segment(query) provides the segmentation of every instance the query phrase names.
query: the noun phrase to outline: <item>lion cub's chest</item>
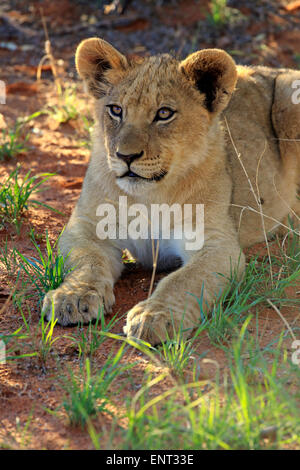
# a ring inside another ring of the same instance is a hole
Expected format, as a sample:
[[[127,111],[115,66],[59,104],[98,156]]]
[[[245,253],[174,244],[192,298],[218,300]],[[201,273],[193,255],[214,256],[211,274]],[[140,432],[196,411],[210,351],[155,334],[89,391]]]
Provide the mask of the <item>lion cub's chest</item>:
[[[159,249],[157,267],[160,270],[166,270],[179,267],[187,261],[187,255],[184,249],[183,240],[175,240],[173,239],[165,240],[159,239]],[[144,240],[140,239],[136,240],[129,239],[123,241],[122,246],[123,249],[128,249],[133,256],[144,266],[148,269],[152,269],[153,265],[153,243],[151,239]],[[157,247],[157,242],[155,239],[154,243]]]

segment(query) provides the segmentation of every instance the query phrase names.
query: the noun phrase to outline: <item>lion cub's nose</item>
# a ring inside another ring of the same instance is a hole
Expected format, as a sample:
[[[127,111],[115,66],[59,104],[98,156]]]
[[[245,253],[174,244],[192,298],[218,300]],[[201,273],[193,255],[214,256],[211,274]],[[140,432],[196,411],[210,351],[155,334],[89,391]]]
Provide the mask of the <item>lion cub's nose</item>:
[[[129,165],[135,160],[141,157],[144,153],[142,150],[140,153],[130,154],[126,155],[119,152],[116,152],[117,157],[121,159],[127,163]]]

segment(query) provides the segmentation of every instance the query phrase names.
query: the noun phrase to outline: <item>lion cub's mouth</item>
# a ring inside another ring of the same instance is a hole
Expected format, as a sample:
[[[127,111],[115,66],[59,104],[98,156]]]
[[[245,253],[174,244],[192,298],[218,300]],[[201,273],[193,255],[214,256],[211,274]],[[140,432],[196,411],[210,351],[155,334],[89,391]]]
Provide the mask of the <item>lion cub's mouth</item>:
[[[121,176],[117,177],[120,179],[125,178],[123,177],[138,178],[149,181],[160,181],[167,173],[166,171],[162,171],[162,172],[149,178],[147,178],[137,174],[130,170],[129,170]]]

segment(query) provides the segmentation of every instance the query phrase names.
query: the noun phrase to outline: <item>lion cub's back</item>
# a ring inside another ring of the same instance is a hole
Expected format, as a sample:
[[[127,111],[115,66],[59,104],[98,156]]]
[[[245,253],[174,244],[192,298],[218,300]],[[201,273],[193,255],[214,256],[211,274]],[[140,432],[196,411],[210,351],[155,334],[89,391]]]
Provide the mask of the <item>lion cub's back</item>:
[[[276,224],[275,220],[282,221],[288,212],[288,206],[294,207],[296,195],[296,177],[297,169],[288,170],[284,155],[280,146],[276,116],[275,100],[280,101],[276,87],[276,83],[283,75],[295,73],[286,69],[274,69],[263,67],[238,67],[239,77],[235,91],[224,116],[224,124],[226,135],[228,162],[233,181],[232,203],[241,207],[232,207],[232,213],[239,229],[241,244],[247,246],[264,239],[260,214],[245,209],[250,206],[259,213],[258,199],[261,203],[263,211],[269,218],[265,218],[265,231],[270,232]],[[285,105],[294,113],[292,102]]]

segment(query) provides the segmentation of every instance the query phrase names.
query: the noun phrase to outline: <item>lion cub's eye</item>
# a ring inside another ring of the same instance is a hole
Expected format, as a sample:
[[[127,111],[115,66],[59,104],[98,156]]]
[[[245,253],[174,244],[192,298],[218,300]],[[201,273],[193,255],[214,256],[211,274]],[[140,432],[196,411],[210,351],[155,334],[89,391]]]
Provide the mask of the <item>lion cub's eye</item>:
[[[122,108],[120,106],[116,105],[110,105],[106,106],[108,107],[110,114],[114,117],[122,117]]]
[[[161,107],[157,112],[154,121],[158,121],[160,120],[162,121],[170,119],[175,113],[176,112],[167,107]]]

